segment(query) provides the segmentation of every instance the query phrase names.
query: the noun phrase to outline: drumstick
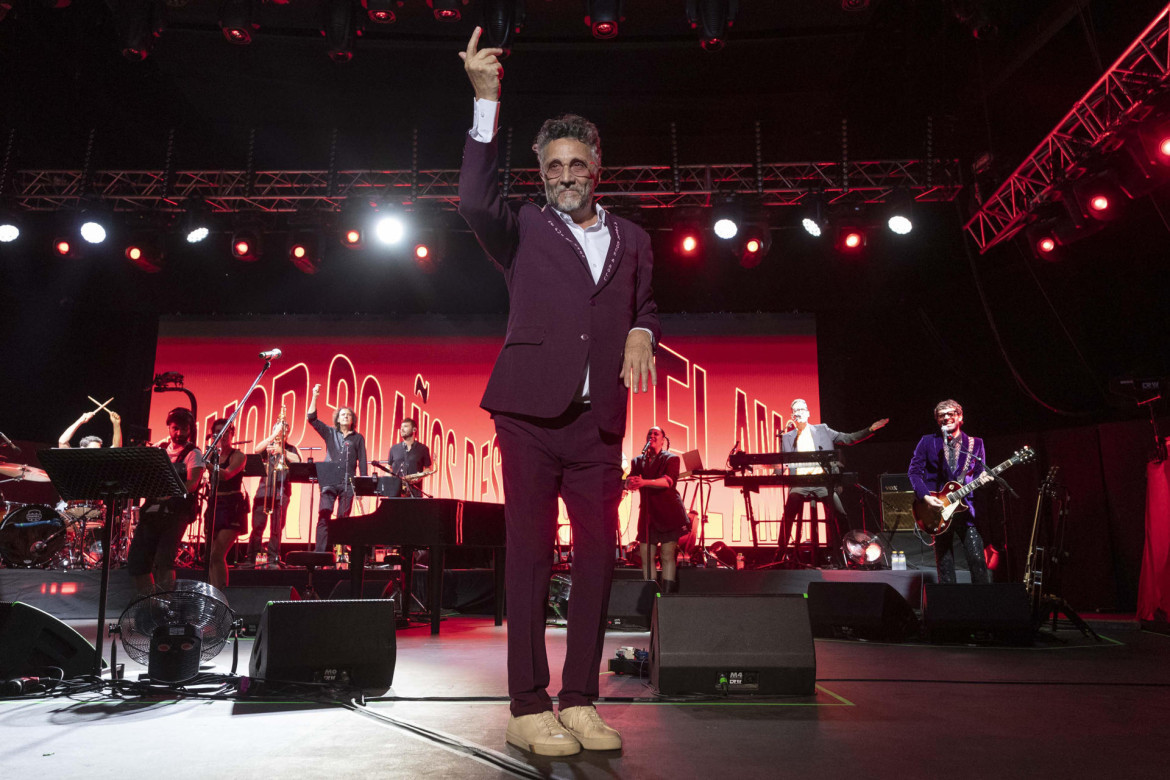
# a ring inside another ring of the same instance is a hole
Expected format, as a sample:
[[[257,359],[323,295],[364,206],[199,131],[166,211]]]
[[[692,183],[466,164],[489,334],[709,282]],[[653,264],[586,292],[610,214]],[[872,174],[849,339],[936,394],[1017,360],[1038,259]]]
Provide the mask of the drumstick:
[[[87,396],[93,403],[98,404],[97,408],[94,411],[95,413],[102,410],[110,403],[115,399],[112,397],[104,403],[99,402],[91,396]]]

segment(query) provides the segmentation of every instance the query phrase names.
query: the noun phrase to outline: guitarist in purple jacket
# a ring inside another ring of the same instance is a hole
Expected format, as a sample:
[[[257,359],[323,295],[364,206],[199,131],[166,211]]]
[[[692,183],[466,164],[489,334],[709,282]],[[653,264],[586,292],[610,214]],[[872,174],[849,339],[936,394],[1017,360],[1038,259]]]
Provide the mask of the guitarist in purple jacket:
[[[570,755],[585,750],[619,750],[621,735],[602,720],[595,708],[622,490],[621,451],[629,389],[645,391],[656,380],[653,353],[661,331],[651,288],[652,260],[649,235],[638,226],[603,209],[593,198],[600,176],[601,148],[596,126],[579,116],[567,115],[544,122],[534,144],[548,205],[505,201],[499,192],[496,131],[502,70],[499,48],[478,48],[481,30],[477,27],[461,57],[475,92],[473,127],[466,137],[459,184],[460,212],[506,281],[510,302],[506,336],[480,405],[492,414],[501,451],[507,537],[506,557],[509,717],[506,742],[541,755]],[[572,590],[558,718],[546,689],[550,680],[544,633],[559,497],[566,504],[573,536]]]
[[[935,406],[934,415],[940,431],[920,439],[909,466],[908,475],[917,498],[941,509],[943,502],[931,493],[941,491],[949,481],[964,485],[973,482],[985,483],[992,480],[992,476],[986,473],[982,461],[986,460],[983,440],[963,432],[963,408],[955,401],[948,398]],[[934,537],[934,548],[939,583],[956,583],[953,546],[954,536],[958,535],[965,551],[973,585],[991,582],[984,552],[984,542],[975,522],[975,513],[973,508],[954,515],[948,528]]]

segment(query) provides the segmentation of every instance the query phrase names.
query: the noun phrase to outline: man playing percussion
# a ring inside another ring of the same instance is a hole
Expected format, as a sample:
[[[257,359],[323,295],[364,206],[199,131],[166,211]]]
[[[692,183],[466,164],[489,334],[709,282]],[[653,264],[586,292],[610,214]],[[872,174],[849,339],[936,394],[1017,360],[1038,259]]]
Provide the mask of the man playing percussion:
[[[60,435],[58,442],[58,448],[71,448],[70,442],[80,426],[87,423],[95,417],[97,411],[90,411],[83,414]],[[122,446],[122,440],[121,419],[118,413],[107,409],[113,430],[111,447],[117,448]],[[82,438],[78,445],[83,448],[92,448],[101,447],[103,443],[102,439],[94,434]]]

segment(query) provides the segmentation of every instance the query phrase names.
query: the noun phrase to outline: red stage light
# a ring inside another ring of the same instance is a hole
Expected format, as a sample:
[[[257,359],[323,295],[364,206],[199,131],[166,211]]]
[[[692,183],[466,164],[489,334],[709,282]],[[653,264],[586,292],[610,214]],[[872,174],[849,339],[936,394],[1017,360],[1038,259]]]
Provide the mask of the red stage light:
[[[1036,244],[1038,251],[1045,254],[1053,252],[1056,247],[1056,241],[1051,237],[1042,237]]]
[[[297,244],[291,248],[290,253],[294,259],[301,259],[305,258],[308,252],[307,248],[303,245]]]
[[[1163,157],[1170,158],[1170,137],[1164,137],[1159,141],[1158,148],[1159,152]]]
[[[137,261],[141,259],[142,255],[142,250],[136,246],[128,246],[125,253],[127,258],[133,261]]]
[[[62,256],[68,256],[70,253],[72,248],[69,242],[65,240],[60,240],[55,243],[55,251]]]
[[[428,258],[430,254],[430,250],[426,244],[417,244],[414,250],[415,257],[419,260],[424,260]]]
[[[745,250],[749,253],[754,254],[760,251],[761,247],[761,242],[757,239],[748,239],[745,245]]]
[[[344,239],[345,243],[352,246],[360,244],[362,239],[361,232],[356,229],[350,229],[345,232]]]
[[[692,254],[698,249],[698,239],[693,235],[685,235],[681,242],[681,249],[686,254]]]
[[[1098,212],[1102,212],[1108,209],[1110,205],[1109,199],[1104,195],[1095,195],[1090,198],[1089,202],[1090,208]]]
[[[601,21],[591,26],[594,37],[601,39],[608,39],[616,36],[618,32],[618,26],[615,22],[609,21]]]
[[[233,251],[237,257],[243,257],[249,255],[251,252],[251,244],[246,240],[240,240],[234,243]]]
[[[857,232],[848,232],[843,239],[844,246],[851,249],[857,248],[862,244],[862,235]]]

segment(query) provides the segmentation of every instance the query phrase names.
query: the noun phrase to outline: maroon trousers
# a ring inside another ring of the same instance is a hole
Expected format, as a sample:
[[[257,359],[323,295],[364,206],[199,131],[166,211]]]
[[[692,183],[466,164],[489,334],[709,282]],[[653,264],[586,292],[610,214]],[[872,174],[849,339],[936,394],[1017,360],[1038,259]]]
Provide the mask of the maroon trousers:
[[[572,584],[567,625],[567,651],[558,698],[561,709],[593,703],[598,696],[604,630],[613,571],[621,489],[621,438],[600,432],[589,405],[576,404],[558,418],[545,419],[496,414],[494,418],[502,459],[507,537],[506,575],[508,650],[508,684],[512,715],[521,716],[553,709],[547,690],[550,678],[545,642],[545,624],[558,510],[558,496],[565,501],[573,536]]]

